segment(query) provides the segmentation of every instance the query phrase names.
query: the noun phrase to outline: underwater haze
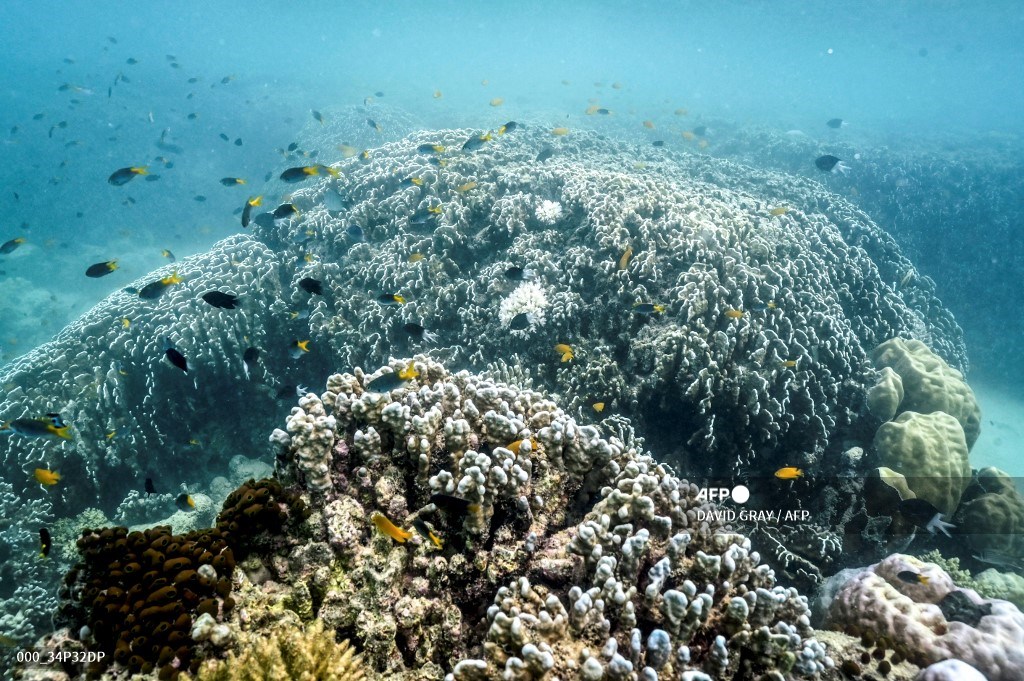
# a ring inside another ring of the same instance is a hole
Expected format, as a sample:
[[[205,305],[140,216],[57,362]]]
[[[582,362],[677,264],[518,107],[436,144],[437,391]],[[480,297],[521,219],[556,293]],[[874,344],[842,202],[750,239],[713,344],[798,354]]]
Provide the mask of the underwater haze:
[[[1011,642],[1024,635],[1024,319],[1017,304],[1024,275],[1024,5],[1010,0],[565,2],[30,2],[1,2],[0,218],[0,664],[6,678],[43,679],[59,665],[68,677],[233,678],[228,653],[274,678],[696,678],[916,678],[1024,679],[1024,655]]]

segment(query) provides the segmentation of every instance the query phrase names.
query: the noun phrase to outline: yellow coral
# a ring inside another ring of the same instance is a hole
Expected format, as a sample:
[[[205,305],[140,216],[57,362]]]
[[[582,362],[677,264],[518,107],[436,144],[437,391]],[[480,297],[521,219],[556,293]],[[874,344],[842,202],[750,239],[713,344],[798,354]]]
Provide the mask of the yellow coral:
[[[347,640],[336,643],[333,631],[325,630],[322,620],[317,619],[304,628],[296,624],[282,623],[269,632],[252,632],[240,641],[236,652],[231,652],[226,660],[207,660],[200,668],[195,679],[201,681],[362,681],[366,678],[361,655],[356,653]]]

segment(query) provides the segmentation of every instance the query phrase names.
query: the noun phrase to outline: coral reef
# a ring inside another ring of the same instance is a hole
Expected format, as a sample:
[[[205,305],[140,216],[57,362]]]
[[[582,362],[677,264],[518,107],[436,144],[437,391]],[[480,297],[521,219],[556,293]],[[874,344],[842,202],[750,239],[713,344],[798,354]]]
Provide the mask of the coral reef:
[[[1017,489],[1013,478],[1003,471],[993,467],[987,467],[978,471],[970,487],[965,491],[964,499],[953,519],[963,528],[967,543],[981,562],[1003,564],[1019,570],[1024,563],[1024,498]]]
[[[895,554],[857,573],[844,584],[830,605],[828,625],[854,635],[872,632],[875,637],[888,639],[904,657],[924,666],[949,658],[956,658],[976,668],[990,681],[1008,681],[1019,679],[1024,667],[1024,652],[1019,644],[1024,636],[1024,615],[1011,603],[1002,600],[982,599],[974,590],[957,588],[948,574],[937,565],[899,554]],[[915,575],[923,575],[925,580],[916,579]]]

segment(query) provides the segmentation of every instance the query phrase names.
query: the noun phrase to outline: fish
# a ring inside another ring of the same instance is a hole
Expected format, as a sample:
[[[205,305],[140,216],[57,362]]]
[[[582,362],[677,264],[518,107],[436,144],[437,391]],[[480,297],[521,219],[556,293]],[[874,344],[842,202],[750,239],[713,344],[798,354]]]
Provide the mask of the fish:
[[[631,245],[627,245],[623,253],[620,257],[618,261],[618,270],[622,271],[627,269],[630,261],[633,254],[633,249]]]
[[[610,86],[614,89],[622,89],[623,85],[619,82],[613,82]]]
[[[461,193],[467,192],[473,189],[477,186],[477,182],[471,181],[457,187],[456,190]]]
[[[780,362],[780,368],[795,368],[798,364],[797,360],[785,360]]]
[[[410,321],[403,326],[403,330],[412,338],[418,341],[425,342],[436,342],[438,338],[436,334],[429,331],[421,325]]]
[[[226,309],[234,309],[239,306],[239,298],[235,295],[215,290],[204,293],[201,297],[204,301],[214,307]]]
[[[595,412],[599,413],[603,412],[606,406],[606,403],[602,401],[591,403],[591,407]]]
[[[176,258],[174,254],[170,250],[166,249],[161,249],[161,256],[167,259],[171,262],[176,262]]]
[[[40,558],[46,558],[49,554],[51,549],[52,543],[51,535],[47,528],[39,528],[40,546]]]
[[[126,59],[126,64],[131,65],[136,65],[138,62],[139,64],[138,60],[132,57],[128,57],[130,58]]]
[[[419,376],[419,372],[415,369],[414,362],[410,360],[407,367],[397,372],[384,373],[366,384],[366,390],[369,392],[389,392],[403,385],[410,380]]]
[[[292,341],[289,353],[292,359],[298,359],[310,351],[309,346],[311,341],[307,339],[308,340],[296,340]]]
[[[427,143],[421,144],[417,147],[417,152],[427,154],[439,153],[443,153],[446,148],[442,145],[436,144]]]
[[[148,171],[146,166],[133,166],[121,168],[112,173],[108,178],[108,183],[117,186],[122,186],[124,185],[139,175],[147,175]]]
[[[324,125],[324,120],[323,116],[320,111],[315,110],[311,110],[311,113],[314,119],[322,125]]]
[[[178,274],[176,270],[172,274],[152,282],[148,284],[138,291],[138,296],[143,299],[157,299],[172,285],[181,283],[183,280]]]
[[[193,197],[193,201],[199,202],[201,203],[206,201],[207,199],[208,198],[204,195],[197,195]]]
[[[262,202],[262,195],[256,195],[248,198],[242,210],[241,219],[241,224],[243,228],[247,227],[250,223],[251,219],[251,212],[254,207],[259,207]]]
[[[296,206],[291,203],[284,203],[277,207],[271,214],[274,219],[281,219],[289,216],[298,214],[299,212]]]
[[[731,319],[738,319],[744,316],[744,311],[736,309],[732,308],[729,308],[724,311],[725,316]]]
[[[596,114],[600,108],[598,104],[593,104],[587,108],[584,112],[587,115],[592,115]]]
[[[61,477],[60,473],[48,469],[36,468],[34,471],[35,480],[39,483],[45,486],[51,486],[55,485],[60,481]]]
[[[601,107],[603,108],[597,108],[596,113],[599,115],[609,115],[612,113],[609,109]]]
[[[793,480],[802,477],[803,473],[801,469],[791,466],[783,467],[775,471],[774,476],[781,480]]]
[[[473,514],[479,512],[479,505],[462,498],[447,494],[435,493],[430,496],[429,501],[437,508],[447,513],[458,515],[463,515],[469,513]]]
[[[412,525],[423,538],[432,542],[436,548],[441,549],[443,548],[443,543],[439,536],[434,533],[426,523],[426,522],[420,519],[416,519],[412,521]]]
[[[504,272],[504,277],[512,281],[526,281],[534,278],[535,274],[532,269],[518,266],[513,266],[508,268]]]
[[[540,151],[535,159],[535,162],[540,163],[545,161],[549,159],[554,155],[555,151],[553,147],[547,146]]]
[[[418,177],[411,176],[406,178],[401,181],[399,185],[400,187],[421,186],[424,184],[422,178]]]
[[[152,478],[147,477],[145,480],[144,489],[147,495],[147,496],[156,493],[156,490]]]
[[[343,158],[350,158],[355,156],[359,153],[359,149],[355,147],[345,144],[339,144],[336,148],[342,152]]]
[[[418,252],[414,252],[409,255],[407,259],[407,263],[412,264],[419,262],[425,259],[426,256],[423,254]]]
[[[655,125],[652,121],[648,120],[646,120],[642,122],[643,127],[644,127],[651,130],[655,129]]]
[[[311,294],[318,295],[323,295],[322,281],[309,277],[305,277],[298,282],[299,286],[305,291]]]
[[[433,93],[433,98],[436,99],[440,99],[443,95],[442,91],[436,89]]]
[[[780,216],[784,215],[790,211],[790,207],[786,206],[780,206],[770,210],[769,212],[771,216]]]
[[[645,315],[649,315],[663,313],[666,308],[664,305],[651,303],[641,303],[637,302],[632,307],[632,311],[637,314]]]
[[[830,128],[834,129],[838,129],[845,126],[846,124],[844,120],[840,118],[833,118],[826,121],[826,125]]]
[[[381,533],[391,538],[402,544],[412,537],[412,533],[395,525],[385,516],[379,512],[374,511],[370,518],[373,523]]]
[[[0,254],[6,255],[11,253],[27,240],[22,237],[16,237],[18,238],[11,239],[0,245]]]
[[[194,499],[187,493],[182,493],[175,499],[175,504],[178,509],[184,512],[194,511],[196,505]]]
[[[340,177],[339,170],[320,164],[309,166],[302,166],[289,168],[282,172],[278,178],[285,182],[294,184],[314,176],[318,176],[321,172],[325,172],[333,177]]]
[[[383,129],[381,125],[372,119],[367,118],[366,121],[367,125],[372,128],[378,133],[381,133]]]
[[[258,348],[250,346],[243,352],[243,361],[247,377],[249,369],[254,368],[258,365],[260,354],[260,352]]]
[[[652,146],[657,147],[664,147],[665,143],[664,141],[660,140],[656,140],[652,142]]]
[[[402,296],[398,294],[387,293],[383,293],[377,297],[378,303],[384,306],[396,306],[406,304],[406,299]]]
[[[233,80],[234,80],[235,76],[233,75],[229,75],[224,77],[223,77],[220,82],[222,84],[227,84]]]
[[[923,574],[910,570],[905,570],[898,573],[897,576],[903,582],[911,584],[918,584],[925,585],[929,584],[929,578]]]
[[[164,355],[172,365],[186,373],[188,372],[188,365],[187,360],[183,354],[175,348],[169,339],[165,336],[163,339]]]
[[[568,362],[574,358],[574,352],[571,346],[561,343],[554,346],[554,351],[562,356],[560,362]]]
[[[557,136],[563,136],[568,135],[570,131],[568,127],[556,127],[550,131],[552,135]]]
[[[346,228],[346,234],[350,237],[357,242],[362,242],[364,239],[364,232],[362,228],[358,225],[353,224]]]
[[[693,132],[697,137],[702,137],[706,135],[708,130],[707,126],[701,125],[702,126],[697,126],[693,128]]]
[[[489,104],[493,107],[499,107],[503,105],[504,99],[500,97],[495,97],[490,100]]]
[[[67,440],[71,440],[70,428],[63,420],[59,413],[49,413],[45,416],[35,418],[29,417],[16,419],[8,422],[4,422],[0,428],[0,433],[6,434],[15,433],[28,437],[54,437]]]
[[[92,278],[100,278],[118,269],[117,260],[111,260],[109,261],[100,262],[89,266],[85,272],[86,276]]]
[[[461,149],[463,152],[474,151],[481,148],[488,142],[492,140],[491,132],[487,132],[482,134],[472,136],[462,145]]]
[[[247,183],[244,179],[236,177],[224,177],[219,180],[220,183],[225,186],[232,186],[243,185]]]
[[[845,174],[849,167],[837,157],[832,155],[824,155],[819,157],[815,160],[815,164],[818,169],[824,172],[838,173]]]
[[[522,331],[527,329],[534,325],[536,318],[535,313],[525,312],[521,312],[513,317],[509,322],[509,329],[515,331]]]

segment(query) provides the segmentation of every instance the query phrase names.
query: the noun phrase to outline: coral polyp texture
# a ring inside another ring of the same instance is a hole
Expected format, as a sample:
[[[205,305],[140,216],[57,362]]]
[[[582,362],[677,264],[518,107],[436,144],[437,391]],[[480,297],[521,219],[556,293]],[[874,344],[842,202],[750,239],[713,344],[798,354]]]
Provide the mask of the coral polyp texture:
[[[1009,601],[981,598],[974,590],[957,588],[948,574],[933,563],[925,563],[911,556],[893,554],[880,562],[855,574],[841,587],[831,604],[827,625],[858,636],[868,632],[876,639],[886,638],[902,656],[923,667],[951,658],[967,663],[990,681],[1013,681],[1019,679],[1024,668],[1024,614]],[[923,678],[961,678],[927,675]]]

